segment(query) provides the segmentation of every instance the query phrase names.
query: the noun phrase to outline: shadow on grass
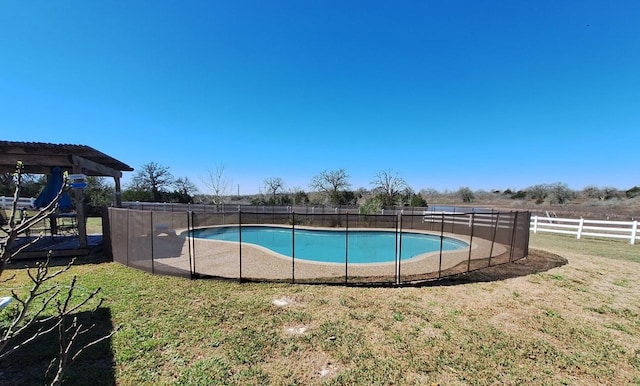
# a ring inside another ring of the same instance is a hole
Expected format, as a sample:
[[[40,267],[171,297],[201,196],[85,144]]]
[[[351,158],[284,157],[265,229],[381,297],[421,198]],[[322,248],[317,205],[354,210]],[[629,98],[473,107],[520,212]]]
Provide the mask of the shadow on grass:
[[[23,258],[10,260],[5,268],[8,269],[14,269],[35,268],[39,262],[45,262],[47,257],[41,257],[39,258]],[[74,266],[88,264],[98,264],[113,261],[101,251],[85,256],[80,256],[75,258]],[[49,267],[60,267],[67,266],[74,257],[55,256],[50,258]]]
[[[512,262],[488,267],[462,274],[459,274],[433,281],[417,284],[419,285],[442,286],[463,284],[477,282],[486,282],[497,281],[526,276],[528,275],[547,271],[554,268],[562,266],[568,263],[567,259],[558,255],[548,252],[534,249],[530,249],[529,255],[525,258]]]
[[[45,384],[45,374],[51,360],[57,357],[59,349],[58,334],[56,329],[50,333],[31,342],[0,362],[0,385],[38,385]],[[111,340],[107,339],[85,350],[67,370],[63,384],[68,385],[115,385],[114,358],[111,349]],[[108,335],[113,331],[113,327],[110,310],[106,308],[100,308],[93,312],[82,312],[73,315],[84,328],[95,325],[87,334],[80,335],[75,343],[73,352],[88,343]],[[35,328],[20,335],[22,339],[34,332]],[[19,343],[10,341],[7,347]]]
[[[513,278],[521,277],[545,271],[568,264],[567,259],[555,254],[540,250],[530,249],[527,257],[516,261],[498,264],[461,273],[452,274],[438,278],[436,272],[430,274],[426,277],[420,275],[412,279],[404,278],[402,284],[395,283],[395,277],[389,276],[363,277],[354,278],[350,277],[346,281],[344,276],[338,277],[295,280],[295,284],[306,285],[330,285],[356,287],[416,287],[460,285],[469,283],[498,281]],[[266,283],[292,283],[291,279],[273,280],[242,278],[241,282]],[[195,275],[196,278],[232,281],[238,281],[238,278],[227,278],[205,275]],[[449,271],[454,273],[457,267],[462,267],[458,271],[466,270],[468,262],[463,262]],[[488,260],[482,259],[486,264],[488,264]]]

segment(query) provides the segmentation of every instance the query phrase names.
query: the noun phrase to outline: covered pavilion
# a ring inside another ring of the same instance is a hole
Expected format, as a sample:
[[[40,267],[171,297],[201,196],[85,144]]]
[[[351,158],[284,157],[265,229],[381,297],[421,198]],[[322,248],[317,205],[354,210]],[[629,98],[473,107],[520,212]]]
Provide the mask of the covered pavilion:
[[[121,206],[121,185],[120,180],[124,171],[133,171],[132,167],[87,145],[59,144],[36,142],[22,142],[0,141],[0,173],[15,173],[17,163],[21,161],[23,165],[23,172],[30,174],[43,174],[49,176],[54,168],[58,167],[70,174],[104,177],[110,177],[114,179],[115,191],[115,206]],[[77,218],[79,250],[86,250],[88,243],[85,212],[83,206],[84,192],[82,188],[74,188],[71,193]]]

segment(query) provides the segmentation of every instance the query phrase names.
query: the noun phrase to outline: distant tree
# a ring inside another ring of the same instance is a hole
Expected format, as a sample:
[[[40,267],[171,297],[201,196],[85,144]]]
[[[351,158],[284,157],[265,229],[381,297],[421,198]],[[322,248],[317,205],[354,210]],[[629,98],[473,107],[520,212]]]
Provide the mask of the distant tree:
[[[263,189],[275,199],[278,193],[283,192],[285,184],[283,179],[279,177],[268,177],[263,182]]]
[[[558,183],[560,182],[549,185],[549,196],[551,204],[558,204],[562,205],[567,203],[575,197],[575,193],[564,183]]]
[[[324,171],[319,174],[314,176],[310,184],[311,189],[320,192],[325,193],[329,203],[336,205],[341,205],[341,199],[345,198],[340,196],[340,192],[345,191],[350,187],[350,183],[348,181],[349,176],[343,168],[338,170],[328,171]]]
[[[12,173],[0,173],[0,196],[9,196],[14,193],[13,181],[13,177]]]
[[[21,197],[37,197],[40,192],[46,184],[46,176],[42,175],[37,177],[34,175],[24,174],[22,175],[21,190]],[[12,173],[0,173],[0,196],[12,196],[15,190],[15,185]]]
[[[478,201],[482,201],[486,202],[491,200],[494,199],[496,194],[494,192],[483,190],[485,189],[479,189],[473,192],[474,197],[473,200]]]
[[[456,194],[464,203],[469,203],[473,201],[475,197],[473,192],[470,188],[466,187],[463,187],[459,189],[458,190]]]
[[[267,205],[268,203],[266,196],[263,194],[259,194],[251,198],[251,205],[256,206],[260,206]]]
[[[309,197],[306,192],[305,192],[300,188],[293,188],[291,192],[292,200],[292,204],[295,205],[305,205],[309,204],[310,200]]]
[[[528,198],[535,200],[536,204],[542,204],[545,200],[549,194],[550,190],[549,186],[545,184],[539,184],[528,187],[526,190]]]
[[[409,202],[409,206],[414,207],[424,207],[424,208],[428,207],[428,202],[419,194],[413,193],[410,195]]]
[[[385,171],[381,171],[376,174],[374,179],[371,183],[374,192],[384,207],[390,207],[398,204],[403,194],[407,191],[408,187],[407,183],[396,173],[389,170]]]
[[[630,199],[633,198],[640,196],[640,186],[634,186],[634,187],[626,191],[625,192],[625,196]]]
[[[152,193],[137,187],[131,186],[122,190],[122,201],[153,201]]]
[[[173,184],[174,179],[168,168],[155,162],[150,162],[142,166],[133,177],[132,182],[129,188],[138,191],[149,192],[153,202],[162,202],[162,197],[161,192],[165,192]]]
[[[358,200],[360,197],[355,191],[349,190],[343,190],[338,192],[337,197],[337,201],[336,205],[356,205]]]
[[[525,199],[527,195],[527,192],[523,190],[519,190],[515,192],[513,192],[510,196],[510,198],[515,200],[516,199]]]
[[[436,196],[440,194],[437,189],[431,188],[425,188],[420,190],[420,195],[422,195],[424,197],[432,197]]]
[[[225,175],[225,165],[223,164],[216,165],[215,170],[209,170],[207,177],[203,181],[206,187],[210,189],[212,193],[213,203],[214,205],[218,206],[223,204],[226,196],[230,194],[231,183]]]
[[[605,187],[602,189],[603,193],[603,199],[606,200],[621,198],[622,195],[620,191],[614,187]]]
[[[359,213],[365,215],[376,214],[380,214],[382,210],[383,206],[378,196],[373,196],[364,200],[364,201],[359,207]]]
[[[102,207],[109,206],[113,203],[115,196],[115,190],[113,186],[108,184],[105,178],[94,176],[87,176],[86,179],[87,186],[84,190],[84,201],[86,208],[86,215],[91,216],[101,216],[102,212]]]
[[[183,203],[191,203],[193,200],[193,196],[198,193],[198,189],[194,183],[187,177],[181,177],[176,179],[173,183],[174,190],[173,195],[176,199],[176,201]]]
[[[292,199],[290,195],[286,193],[280,193],[272,198],[274,202],[273,205],[290,205],[293,203]]]
[[[601,189],[595,186],[590,185],[590,186],[585,187],[582,191],[582,193],[585,197],[590,198],[601,199],[602,195],[602,193]]]

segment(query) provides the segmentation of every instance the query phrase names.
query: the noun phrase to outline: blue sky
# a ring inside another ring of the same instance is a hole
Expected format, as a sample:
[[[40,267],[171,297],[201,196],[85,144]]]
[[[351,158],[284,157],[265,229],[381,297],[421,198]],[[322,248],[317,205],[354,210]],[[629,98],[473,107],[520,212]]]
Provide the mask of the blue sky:
[[[640,183],[640,1],[241,1],[4,1],[0,5],[0,139],[89,145],[136,168],[151,161],[168,166],[175,177],[188,177],[200,187],[208,171],[224,164],[226,177],[244,194],[257,192],[266,177],[281,177],[289,188],[307,188],[312,177],[324,170],[346,169],[353,188],[368,187],[378,171],[396,171],[414,189],[521,189],[535,184],[562,182],[577,190],[589,185],[627,189]],[[125,173],[125,184],[133,173]]]

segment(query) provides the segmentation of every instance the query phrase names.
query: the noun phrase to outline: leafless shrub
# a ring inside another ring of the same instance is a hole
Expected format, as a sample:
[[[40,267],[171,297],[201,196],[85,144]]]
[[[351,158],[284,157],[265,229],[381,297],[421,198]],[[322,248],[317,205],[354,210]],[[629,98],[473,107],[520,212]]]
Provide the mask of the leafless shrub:
[[[64,285],[54,280],[70,270],[75,260],[70,261],[64,268],[50,271],[50,257],[44,262],[38,263],[35,269],[26,270],[31,283],[28,293],[21,295],[12,289],[11,296],[13,300],[9,321],[0,327],[0,361],[31,344],[36,344],[38,338],[47,336],[58,340],[59,348],[58,356],[52,359],[45,375],[45,384],[58,385],[63,382],[65,373],[70,364],[74,362],[83,351],[111,337],[117,329],[78,348],[78,337],[90,331],[95,325],[87,326],[80,324],[74,314],[93,304],[91,312],[95,312],[102,304],[102,300],[97,298],[100,288],[86,295],[78,295],[77,277],[73,276],[70,283]],[[17,201],[21,190],[23,164],[19,162],[14,175],[16,185],[13,201],[8,219],[0,227],[0,280],[9,261],[26,247],[12,249],[12,245],[18,236],[55,212],[58,201],[67,188],[65,183],[51,203],[31,217],[18,220]],[[32,243],[39,239],[35,238]]]

